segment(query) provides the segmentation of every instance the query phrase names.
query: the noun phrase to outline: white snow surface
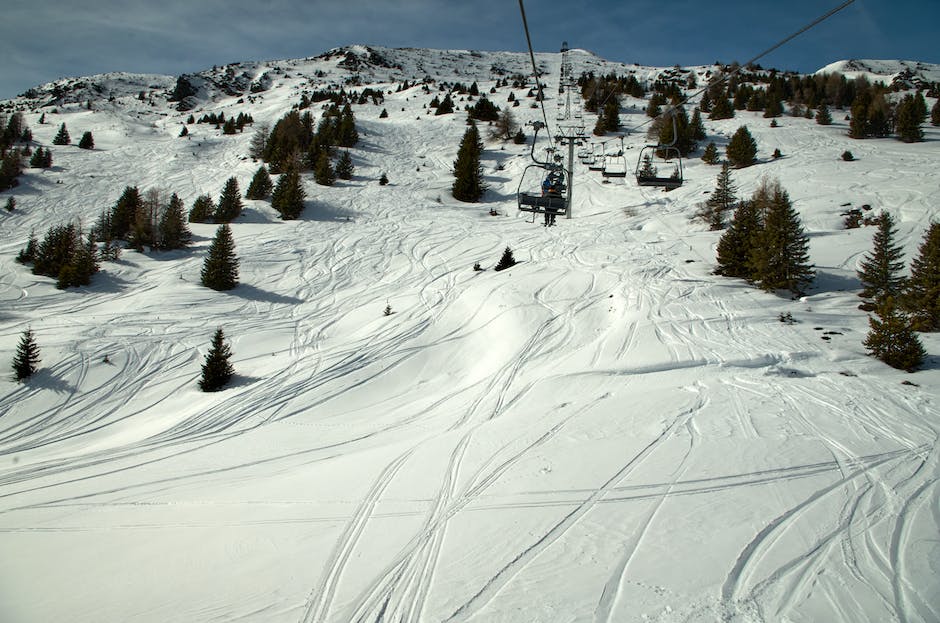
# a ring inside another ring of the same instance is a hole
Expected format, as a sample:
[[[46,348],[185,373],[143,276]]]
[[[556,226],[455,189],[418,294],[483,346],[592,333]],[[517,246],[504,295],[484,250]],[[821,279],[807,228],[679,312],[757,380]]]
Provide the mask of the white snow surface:
[[[10,362],[23,331],[31,326],[41,350],[41,370],[25,384],[0,377],[0,619],[4,622],[311,622],[384,621],[928,622],[940,620],[939,337],[921,335],[930,359],[915,375],[894,370],[864,353],[867,315],[858,308],[856,267],[870,249],[873,227],[843,230],[841,211],[866,204],[894,215],[908,263],[940,206],[940,130],[925,125],[925,143],[848,139],[841,113],[828,128],[802,118],[781,117],[775,129],[756,112],[705,125],[720,148],[745,123],[758,141],[760,164],[734,173],[740,196],[749,195],[765,175],[781,180],[805,222],[818,279],[805,297],[795,300],[712,274],[718,236],[691,217],[714,185],[718,168],[687,160],[685,185],[669,194],[637,187],[629,177],[609,184],[576,162],[573,216],[548,229],[516,211],[515,194],[528,158],[525,147],[488,140],[483,163],[489,190],[481,204],[457,203],[448,192],[465,115],[428,116],[422,88],[393,92],[402,78],[477,81],[484,94],[495,84],[494,64],[527,73],[523,54],[386,49],[402,68],[363,71],[361,83],[389,91],[383,105],[354,105],[362,142],[352,150],[356,178],[324,188],[306,176],[307,206],[300,220],[282,222],[266,201],[251,201],[233,226],[242,284],[228,293],[200,287],[199,270],[216,226],[192,224],[196,242],[186,252],[126,253],[103,266],[89,287],[60,291],[13,260],[31,233],[74,218],[89,226],[130,185],[179,193],[188,206],[202,192],[217,197],[232,174],[244,190],[258,165],[246,157],[253,128],[231,137],[203,123],[178,138],[186,113],[130,96],[26,113],[36,141],[47,147],[63,121],[74,139],[92,130],[95,150],[53,146],[54,169],[29,169],[13,192],[18,209],[0,214],[0,361]],[[308,90],[343,78],[339,57],[256,64],[253,76],[282,66],[271,88],[250,101],[216,94],[194,112],[251,113],[257,124],[276,121]],[[201,393],[196,383],[213,332],[220,325],[230,340],[237,377],[223,392]],[[553,115],[560,54],[540,54]],[[620,119],[629,128],[645,122],[643,101],[627,99]],[[579,51],[574,61],[616,71],[659,71],[610,63]],[[630,171],[645,140],[639,131],[625,139]],[[508,245],[520,264],[501,273],[491,270]],[[517,121],[538,119],[523,88]],[[510,88],[489,96],[505,107]]]

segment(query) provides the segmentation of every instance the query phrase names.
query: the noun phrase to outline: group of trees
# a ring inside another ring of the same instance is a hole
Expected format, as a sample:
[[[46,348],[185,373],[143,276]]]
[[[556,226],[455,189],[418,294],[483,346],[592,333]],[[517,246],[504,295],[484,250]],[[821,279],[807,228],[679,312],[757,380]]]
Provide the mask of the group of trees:
[[[99,271],[99,253],[93,235],[84,236],[80,228],[74,223],[49,227],[41,242],[35,235],[31,235],[25,248],[21,250],[16,259],[20,264],[31,265],[33,274],[46,276],[56,279],[56,284],[59,289],[89,285],[92,276]]]
[[[940,223],[935,222],[930,225],[918,250],[918,255],[911,263],[910,278],[901,274],[904,265],[902,249],[895,243],[896,229],[894,218],[884,210],[875,220],[877,230],[873,237],[873,250],[860,261],[858,273],[862,286],[859,296],[866,300],[860,308],[876,313],[870,320],[870,330],[864,343],[871,354],[893,367],[909,371],[918,369],[927,355],[915,331],[940,331]]]
[[[143,193],[135,186],[127,186],[115,204],[108,210],[102,211],[92,231],[92,235],[96,240],[104,243],[109,250],[116,241],[122,240],[141,252],[146,245],[155,250],[169,250],[183,248],[191,243],[192,235],[188,227],[184,204],[175,192],[168,199],[163,191],[156,189],[150,189]]]
[[[359,137],[351,107],[348,103],[341,109],[334,104],[329,107],[316,127],[312,116],[308,110],[302,114],[295,110],[288,113],[277,122],[269,134],[265,134],[267,128],[261,127],[261,135],[252,141],[251,156],[267,163],[271,173],[280,173],[291,167],[296,167],[302,170],[314,170],[325,165],[332,167],[330,160],[334,147],[353,147],[358,143]]]
[[[808,239],[799,216],[786,192],[777,180],[765,179],[750,199],[739,202],[735,210],[729,226],[718,242],[716,274],[746,279],[766,291],[789,290],[795,295],[801,295],[814,278],[814,272],[808,256]]]
[[[17,179],[23,170],[23,161],[28,152],[28,146],[24,148],[17,147],[17,143],[28,143],[32,138],[32,134],[26,123],[22,113],[16,112],[8,119],[0,114],[0,191],[8,190],[18,185]]]

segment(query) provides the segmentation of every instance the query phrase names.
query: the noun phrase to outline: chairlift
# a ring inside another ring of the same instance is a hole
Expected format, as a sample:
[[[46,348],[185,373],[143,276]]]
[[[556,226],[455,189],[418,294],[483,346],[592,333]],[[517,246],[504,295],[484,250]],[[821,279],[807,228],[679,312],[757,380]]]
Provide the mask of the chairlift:
[[[533,162],[524,169],[517,192],[517,199],[518,209],[523,212],[547,214],[547,218],[566,213],[568,205],[568,198],[569,174],[562,165],[560,156],[550,152],[551,158],[545,161],[539,161],[535,156],[534,152],[538,131],[545,125],[535,121],[535,134],[530,155]]]
[[[645,145],[640,152],[635,171],[636,180],[639,186],[661,187],[668,191],[680,187],[683,182],[683,171],[681,153],[675,145],[678,136],[676,120],[673,113],[672,117],[673,129],[673,137],[671,142],[667,144]],[[665,177],[659,174],[660,167],[672,165],[672,173]]]
[[[605,167],[606,158],[605,147],[605,143],[601,143],[601,153],[600,158],[594,158],[591,163],[588,163],[589,170],[594,171],[603,171]]]
[[[616,154],[612,154],[606,162],[601,174],[605,178],[625,178],[627,173],[627,166],[626,159],[623,148],[623,139],[621,136],[620,143],[620,148]]]

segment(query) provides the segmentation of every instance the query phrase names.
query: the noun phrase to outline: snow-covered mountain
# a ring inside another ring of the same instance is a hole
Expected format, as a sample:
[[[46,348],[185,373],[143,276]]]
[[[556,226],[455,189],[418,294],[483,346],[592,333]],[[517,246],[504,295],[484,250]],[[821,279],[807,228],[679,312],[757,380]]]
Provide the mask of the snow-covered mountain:
[[[509,108],[522,124],[543,118],[526,85],[495,87],[499,79],[531,74],[527,54],[350,46],[305,59],[242,63],[184,76],[108,75],[58,81],[1,104],[4,111],[22,110],[36,146],[52,147],[54,167],[28,170],[11,192],[17,209],[0,213],[0,361],[11,361],[22,332],[30,326],[41,349],[42,368],[25,384],[0,374],[0,618],[6,623],[45,621],[209,622],[392,621],[926,622],[940,619],[940,447],[940,336],[922,333],[928,363],[914,375],[891,369],[864,352],[869,316],[859,309],[857,265],[871,248],[873,228],[844,229],[845,211],[891,212],[908,264],[940,205],[940,129],[924,125],[924,143],[848,139],[842,113],[828,127],[791,115],[771,121],[743,110],[733,119],[706,122],[707,138],[721,147],[745,123],[758,143],[758,165],[733,172],[739,196],[749,196],[765,176],[780,180],[803,219],[817,276],[808,295],[791,300],[712,273],[718,236],[692,217],[715,184],[717,169],[690,157],[683,186],[667,194],[574,166],[573,216],[548,229],[516,209],[516,191],[540,180],[527,171],[529,146],[487,139],[483,165],[488,191],[480,204],[459,203],[449,195],[465,114],[433,116],[427,106],[443,84],[476,82],[493,102]],[[385,101],[353,104],[359,134],[353,179],[325,188],[305,173],[306,207],[299,221],[281,221],[267,201],[250,201],[233,225],[242,284],[228,293],[201,288],[198,275],[216,225],[191,224],[196,240],[189,251],[124,253],[84,287],[62,291],[13,260],[31,234],[71,220],[87,227],[131,185],[180,195],[188,207],[202,193],[217,197],[232,175],[244,190],[259,164],[247,156],[255,128],[276,122],[308,92],[381,90]],[[572,70],[682,80],[691,71],[700,85],[717,67],[655,68],[609,62],[583,50],[571,50]],[[212,334],[220,325],[231,342],[236,378],[224,391],[202,394],[196,385]],[[645,100],[623,100],[623,164],[632,172],[645,141]],[[869,61],[830,65],[831,70],[894,77],[906,69],[934,82],[936,66]],[[556,121],[560,53],[538,54],[550,123]],[[256,123],[235,136],[185,119],[207,113],[250,114]],[[51,145],[62,122],[74,138],[91,130],[95,149]],[[491,269],[508,245],[520,264],[499,273]],[[619,152],[620,138],[593,139],[595,154]]]

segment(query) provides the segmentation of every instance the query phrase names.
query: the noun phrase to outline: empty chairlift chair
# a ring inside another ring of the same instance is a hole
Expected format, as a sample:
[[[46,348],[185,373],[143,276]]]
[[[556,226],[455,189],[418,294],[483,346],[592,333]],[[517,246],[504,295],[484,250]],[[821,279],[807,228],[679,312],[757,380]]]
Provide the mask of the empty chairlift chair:
[[[667,144],[647,145],[641,150],[635,171],[636,182],[640,186],[661,187],[668,191],[680,187],[683,182],[683,173],[681,152],[675,145],[677,136],[676,121],[673,115],[673,140]],[[668,175],[661,175],[662,167],[669,171]]]

